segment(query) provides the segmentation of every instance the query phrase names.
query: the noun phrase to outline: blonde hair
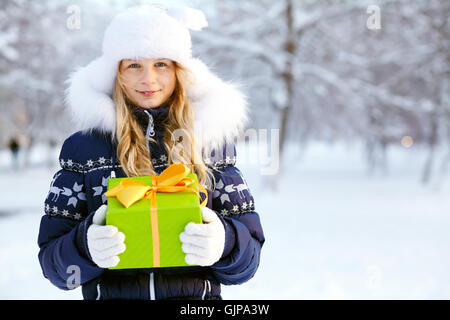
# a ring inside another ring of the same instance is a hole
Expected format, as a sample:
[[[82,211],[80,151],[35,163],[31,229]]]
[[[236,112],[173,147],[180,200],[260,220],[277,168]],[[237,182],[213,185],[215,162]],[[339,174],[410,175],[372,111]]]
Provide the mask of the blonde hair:
[[[168,117],[165,123],[163,143],[168,155],[168,163],[183,163],[189,167],[192,172],[196,173],[200,184],[211,191],[214,187],[214,177],[211,169],[204,164],[200,145],[194,140],[194,111],[186,94],[185,89],[192,84],[192,74],[180,64],[175,63],[176,83],[173,94],[165,103],[168,108]],[[123,169],[127,176],[143,176],[156,175],[147,147],[146,138],[142,129],[132,112],[135,107],[127,98],[121,79],[120,67],[122,62],[119,62],[113,94],[116,110],[116,126],[113,138],[117,143],[117,157]],[[155,139],[149,137],[149,141],[157,143]]]

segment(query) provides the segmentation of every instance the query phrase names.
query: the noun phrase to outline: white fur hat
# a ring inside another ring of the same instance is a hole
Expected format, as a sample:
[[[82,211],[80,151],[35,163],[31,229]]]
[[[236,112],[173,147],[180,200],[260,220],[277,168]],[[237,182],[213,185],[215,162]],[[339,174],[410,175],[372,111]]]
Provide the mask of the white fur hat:
[[[210,71],[208,67],[198,59],[191,57],[191,39],[189,30],[200,30],[208,25],[203,12],[192,8],[169,6],[142,5],[128,9],[114,17],[105,32],[103,43],[103,55],[93,61],[86,66],[78,69],[69,77],[65,100],[77,125],[85,130],[96,129],[106,132],[112,132],[115,128],[115,110],[112,95],[118,64],[122,59],[155,58],[166,58],[178,62],[191,71],[195,77],[193,86],[187,90],[187,94],[191,101],[194,108],[196,138],[201,140],[204,146],[214,148],[219,146],[226,142],[232,142],[243,128],[247,119],[247,105],[245,96],[231,83],[223,81]]]
[[[190,8],[182,7],[166,7],[151,5],[141,5],[143,6],[133,7],[117,15],[112,21],[106,30],[103,41],[103,55],[108,59],[117,63],[123,59],[138,59],[139,57],[154,58],[167,58],[185,65],[191,57],[191,40],[189,29],[200,30],[207,26],[207,21],[202,11]]]

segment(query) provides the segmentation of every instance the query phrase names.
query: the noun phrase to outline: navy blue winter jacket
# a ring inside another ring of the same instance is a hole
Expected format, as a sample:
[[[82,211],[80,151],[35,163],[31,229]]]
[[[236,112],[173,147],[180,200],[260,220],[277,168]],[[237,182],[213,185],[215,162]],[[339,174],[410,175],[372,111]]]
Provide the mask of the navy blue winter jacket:
[[[216,182],[215,190],[209,196],[208,207],[215,211],[225,226],[226,243],[221,260],[209,267],[188,267],[121,270],[110,270],[98,267],[91,259],[87,245],[87,230],[92,222],[92,218],[97,208],[106,203],[105,193],[108,179],[112,176],[121,177],[126,176],[116,158],[116,146],[112,141],[111,134],[93,130],[89,132],[75,132],[63,144],[59,159],[61,168],[54,176],[45,203],[45,213],[41,220],[38,242],[40,249],[38,256],[44,276],[56,286],[64,290],[73,289],[78,281],[82,287],[83,299],[221,299],[221,284],[229,285],[242,283],[250,279],[255,273],[259,265],[261,248],[264,242],[264,237],[259,217],[255,211],[254,200],[240,171],[235,166],[235,147],[225,146],[221,154],[213,154],[204,160],[214,171]],[[146,134],[154,130],[157,143],[152,143],[148,146],[154,168],[158,174],[168,166],[166,152],[162,145],[164,121],[167,117],[167,107],[162,107],[146,111],[138,108],[134,113]]]

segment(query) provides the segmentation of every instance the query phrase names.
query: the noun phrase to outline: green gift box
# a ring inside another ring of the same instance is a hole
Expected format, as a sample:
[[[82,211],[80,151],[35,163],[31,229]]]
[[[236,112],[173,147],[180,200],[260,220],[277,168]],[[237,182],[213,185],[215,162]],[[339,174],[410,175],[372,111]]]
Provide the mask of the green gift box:
[[[116,226],[118,230],[124,233],[126,250],[119,255],[120,261],[117,266],[109,269],[119,269],[190,266],[185,261],[185,254],[181,248],[182,244],[178,236],[189,222],[202,223],[199,195],[190,191],[183,191],[166,193],[157,191],[154,195],[156,199],[156,210],[152,219],[151,210],[151,199],[145,198],[139,200],[127,208],[115,197],[108,197],[107,206],[106,224]],[[110,178],[106,189],[110,190],[120,184],[123,179],[130,179],[143,182],[149,186],[153,186],[152,179],[157,178],[150,176],[140,176],[142,177],[119,178]],[[188,187],[198,189],[197,176],[192,173],[185,176],[196,181]]]

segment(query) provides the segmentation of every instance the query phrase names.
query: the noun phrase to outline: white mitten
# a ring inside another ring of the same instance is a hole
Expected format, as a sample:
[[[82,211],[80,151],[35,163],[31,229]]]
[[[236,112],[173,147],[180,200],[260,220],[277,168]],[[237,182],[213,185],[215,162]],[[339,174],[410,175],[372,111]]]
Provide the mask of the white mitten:
[[[194,264],[202,266],[210,266],[220,259],[224,249],[225,241],[225,230],[221,221],[215,212],[206,207],[201,207],[203,222],[203,224],[189,223],[186,226],[184,231],[180,235],[180,239],[182,243],[182,250],[186,253],[185,260],[187,264]]]
[[[93,262],[102,268],[107,268],[116,266],[120,260],[117,255],[125,251],[125,245],[124,243],[125,235],[114,226],[105,226],[107,206],[103,205],[98,208],[93,217],[93,222],[89,227],[87,233],[88,248]]]

